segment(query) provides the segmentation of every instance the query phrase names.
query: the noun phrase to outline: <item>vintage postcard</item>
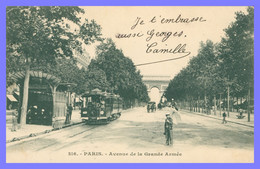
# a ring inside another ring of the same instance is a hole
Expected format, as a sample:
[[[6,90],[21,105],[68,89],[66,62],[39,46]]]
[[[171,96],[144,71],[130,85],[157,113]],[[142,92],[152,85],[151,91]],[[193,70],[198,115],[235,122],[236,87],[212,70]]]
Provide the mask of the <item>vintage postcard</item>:
[[[6,163],[254,163],[254,7],[247,6],[93,6],[7,6],[6,11]]]

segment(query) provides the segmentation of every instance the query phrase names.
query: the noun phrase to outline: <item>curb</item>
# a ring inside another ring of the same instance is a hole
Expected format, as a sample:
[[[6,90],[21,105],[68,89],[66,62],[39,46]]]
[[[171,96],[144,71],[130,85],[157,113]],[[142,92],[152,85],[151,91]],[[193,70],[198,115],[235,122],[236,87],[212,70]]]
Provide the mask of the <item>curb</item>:
[[[65,128],[69,127],[83,123],[84,122],[78,122],[74,123],[62,126],[62,127],[50,129],[51,130],[47,130],[40,132],[36,133],[32,133],[28,135],[19,137],[14,137],[13,139],[9,140],[6,141],[6,144],[11,143],[13,142],[22,140],[28,138],[34,137],[45,134],[50,133],[50,132],[59,130]]]
[[[187,113],[191,113],[197,115],[210,118],[215,119],[222,121],[222,119],[210,116],[202,114],[197,113],[195,112],[193,113],[186,110],[180,110]],[[241,125],[248,127],[254,128],[254,126],[246,124],[233,121],[227,120],[225,121],[236,124]]]

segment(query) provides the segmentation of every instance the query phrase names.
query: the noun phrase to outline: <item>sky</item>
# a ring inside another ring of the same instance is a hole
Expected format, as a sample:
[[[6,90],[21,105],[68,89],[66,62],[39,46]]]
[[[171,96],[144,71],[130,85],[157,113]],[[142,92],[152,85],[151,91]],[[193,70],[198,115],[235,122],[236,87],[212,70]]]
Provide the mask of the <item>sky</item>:
[[[235,20],[235,12],[240,11],[246,12],[246,7],[241,6],[219,7],[175,7],[167,6],[153,7],[149,6],[135,7],[124,7],[120,6],[116,7],[91,7],[83,7],[86,12],[82,18],[93,19],[102,27],[102,33],[104,38],[110,38],[115,42],[117,47],[123,51],[124,55],[132,59],[135,65],[153,62],[181,57],[187,54],[187,56],[180,59],[160,63],[141,66],[136,67],[141,71],[141,75],[164,75],[174,77],[182,68],[186,67],[190,59],[197,54],[200,46],[200,42],[206,42],[206,40],[210,40],[215,43],[220,42],[221,38],[225,36],[223,29],[227,28],[229,24]],[[174,53],[153,53],[154,49],[174,49],[179,47],[177,46],[183,46],[182,50]],[[91,57],[95,57],[95,46],[98,44],[94,44],[85,48]],[[195,18],[197,21],[186,23],[175,22],[178,17],[182,19],[190,19]],[[129,38],[116,38],[119,35],[127,34],[127,35],[131,34]],[[165,23],[167,19],[174,22],[169,23]],[[139,33],[139,37],[133,35]],[[139,21],[137,25],[133,27],[137,22]],[[148,48],[151,44],[153,47]]]

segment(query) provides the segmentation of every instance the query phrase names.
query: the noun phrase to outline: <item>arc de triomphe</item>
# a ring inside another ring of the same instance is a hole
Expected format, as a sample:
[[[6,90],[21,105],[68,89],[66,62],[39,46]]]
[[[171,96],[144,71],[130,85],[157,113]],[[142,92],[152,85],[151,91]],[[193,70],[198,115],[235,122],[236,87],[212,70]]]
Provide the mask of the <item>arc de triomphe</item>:
[[[143,77],[143,81],[144,83],[147,87],[148,94],[150,93],[152,88],[157,88],[159,91],[160,97],[161,99],[161,97],[165,91],[171,79],[171,77],[170,76],[166,76],[150,75],[146,75],[144,76]]]

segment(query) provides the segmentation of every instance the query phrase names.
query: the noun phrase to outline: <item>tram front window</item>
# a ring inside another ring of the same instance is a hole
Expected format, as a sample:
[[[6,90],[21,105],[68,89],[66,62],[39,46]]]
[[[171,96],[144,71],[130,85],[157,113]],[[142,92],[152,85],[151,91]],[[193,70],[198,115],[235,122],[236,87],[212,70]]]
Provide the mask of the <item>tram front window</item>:
[[[88,106],[92,106],[99,107],[100,105],[100,98],[99,97],[91,96],[92,97],[87,97],[86,100],[86,105]]]

